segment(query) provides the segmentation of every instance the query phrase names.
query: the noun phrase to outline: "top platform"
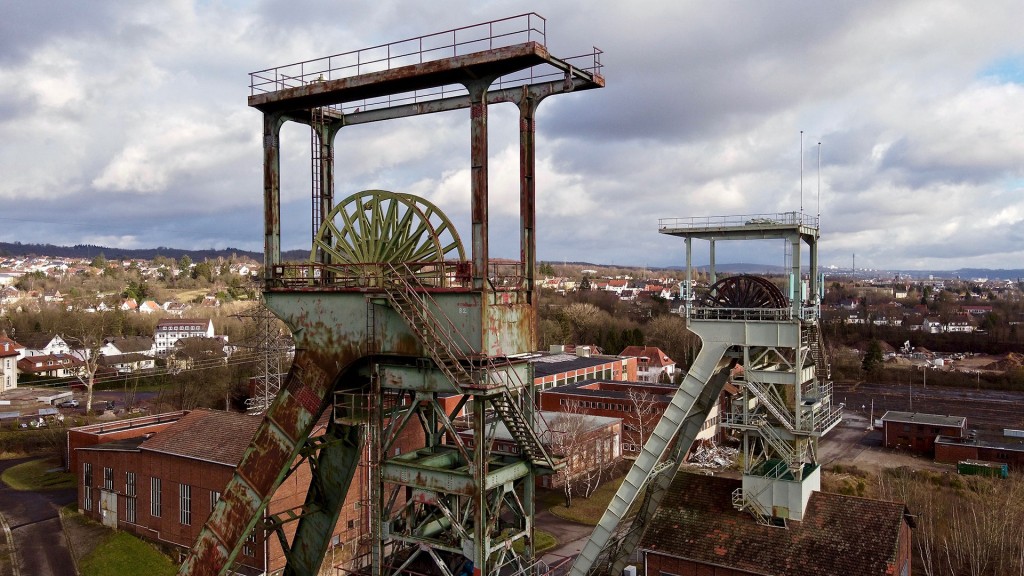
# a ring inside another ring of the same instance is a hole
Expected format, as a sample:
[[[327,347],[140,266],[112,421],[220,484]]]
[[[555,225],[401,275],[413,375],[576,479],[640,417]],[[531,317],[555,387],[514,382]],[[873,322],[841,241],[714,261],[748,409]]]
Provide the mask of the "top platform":
[[[684,237],[715,239],[765,239],[784,238],[796,233],[817,238],[819,234],[817,217],[797,212],[681,218],[663,218],[658,221],[658,233]]]
[[[466,95],[465,84],[483,79],[493,79],[492,87],[502,89],[553,81],[571,80],[577,89],[600,88],[605,84],[601,73],[600,50],[594,48],[591,53],[566,59],[555,58],[547,51],[544,19],[533,13],[264,70],[251,73],[249,105],[265,112],[285,112],[327,107],[341,113],[425,102]]]

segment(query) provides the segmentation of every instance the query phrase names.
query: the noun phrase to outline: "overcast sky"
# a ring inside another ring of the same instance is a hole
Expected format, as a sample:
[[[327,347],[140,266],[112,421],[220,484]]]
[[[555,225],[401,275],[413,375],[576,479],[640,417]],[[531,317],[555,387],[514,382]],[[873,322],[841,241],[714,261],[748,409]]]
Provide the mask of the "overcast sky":
[[[1021,267],[1024,260],[1024,39],[1021,1],[942,1],[771,2],[691,1],[631,2],[592,0],[533,7],[520,1],[186,1],[6,1],[0,21],[0,241],[98,244],[118,247],[235,248],[262,251],[261,114],[247,106],[249,72],[537,10],[547,21],[547,47],[562,58],[601,48],[607,88],[554,97],[541,103],[538,116],[538,258],[658,266],[683,264],[683,241],[656,233],[658,218],[787,212],[801,209],[800,130],[804,131],[803,210],[821,218],[820,260],[827,265],[886,268]],[[337,138],[337,199],[373,187],[429,197],[447,211],[469,242],[469,113],[459,111],[345,128]],[[510,104],[491,107],[490,141],[492,256],[517,256],[518,111]],[[283,131],[284,248],[308,248],[309,128],[289,123]],[[782,263],[782,244],[757,247],[718,245],[718,262]]]

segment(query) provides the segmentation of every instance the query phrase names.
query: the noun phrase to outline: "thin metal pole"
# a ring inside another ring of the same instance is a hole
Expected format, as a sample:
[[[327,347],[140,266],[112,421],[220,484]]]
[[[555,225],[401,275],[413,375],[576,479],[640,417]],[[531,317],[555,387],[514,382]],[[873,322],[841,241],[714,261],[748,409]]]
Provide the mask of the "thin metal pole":
[[[820,197],[821,187],[820,183],[821,165],[821,142],[818,142],[817,157],[817,208],[816,206],[817,214],[818,226],[820,230]]]
[[[802,129],[800,132],[800,211],[801,217],[803,212],[803,165],[804,161],[803,156],[803,139],[804,133]]]

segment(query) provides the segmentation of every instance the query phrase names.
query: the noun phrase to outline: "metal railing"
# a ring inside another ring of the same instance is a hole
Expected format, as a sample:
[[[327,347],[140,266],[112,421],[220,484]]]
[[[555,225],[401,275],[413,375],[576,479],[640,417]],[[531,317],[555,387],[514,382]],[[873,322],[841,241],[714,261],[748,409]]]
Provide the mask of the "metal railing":
[[[392,263],[351,264],[289,263],[272,265],[269,270],[270,274],[266,279],[266,289],[270,291],[308,290],[339,291],[349,290],[366,291],[383,290],[385,275]],[[401,264],[410,270],[425,289],[450,290],[468,290],[472,288],[472,263],[457,261],[436,261],[432,262],[413,262]],[[513,291],[526,289],[525,264],[521,262],[494,262],[488,264],[487,280],[494,291]]]
[[[304,86],[316,82],[336,80],[454,57],[471,53],[530,42],[546,45],[546,20],[535,12],[500,19],[314,59],[266,69],[250,73],[250,95]],[[330,106],[333,110],[348,112],[356,109],[367,110],[434,100],[467,93],[462,85],[454,84],[435,88]],[[540,80],[563,78],[565,73],[550,66],[541,65],[507,75],[495,81],[498,89],[533,83]],[[600,50],[594,47],[591,53],[562,59],[576,69],[599,75],[602,67]]]
[[[800,225],[814,228],[818,227],[818,217],[800,212],[792,211],[793,212],[716,216],[705,216],[682,218],[662,218],[658,220],[658,230],[673,229],[679,229],[700,230],[742,226],[756,228],[762,228],[776,226],[793,226]]]

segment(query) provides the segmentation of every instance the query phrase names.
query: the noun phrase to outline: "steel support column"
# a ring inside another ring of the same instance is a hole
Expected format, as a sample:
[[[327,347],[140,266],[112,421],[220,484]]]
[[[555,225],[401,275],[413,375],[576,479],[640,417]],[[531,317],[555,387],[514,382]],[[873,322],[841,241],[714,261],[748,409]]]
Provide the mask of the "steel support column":
[[[280,185],[280,130],[285,120],[281,113],[264,113],[263,121],[264,175],[264,205],[265,215],[264,220],[265,234],[264,257],[264,277],[268,279],[272,276],[272,266],[280,262],[280,234],[281,230]]]
[[[535,180],[536,150],[535,145],[536,127],[535,118],[539,100],[531,96],[528,89],[524,87],[522,99],[518,103],[520,115],[520,190],[521,254],[526,282],[525,288],[528,301],[536,317],[537,302],[534,297],[536,260],[536,240],[535,236],[536,214],[536,184]]]
[[[491,79],[478,82],[465,84],[471,99],[470,111],[471,179],[471,201],[473,286],[473,290],[485,290],[489,262],[488,241],[488,139],[487,122],[488,110],[486,95]],[[487,305],[487,297],[483,304]],[[481,317],[486,318],[486,312]],[[482,349],[487,349],[485,344]]]

